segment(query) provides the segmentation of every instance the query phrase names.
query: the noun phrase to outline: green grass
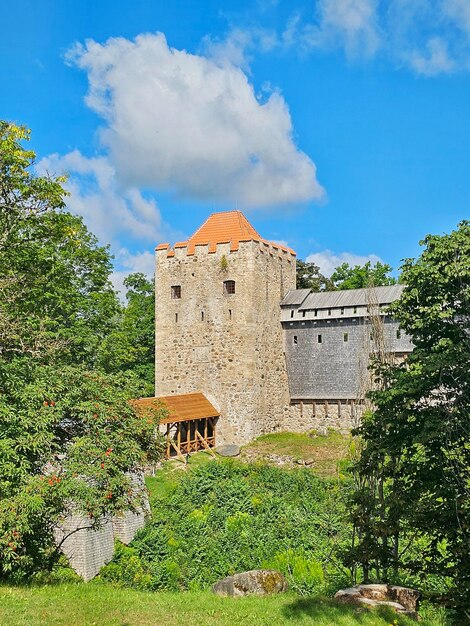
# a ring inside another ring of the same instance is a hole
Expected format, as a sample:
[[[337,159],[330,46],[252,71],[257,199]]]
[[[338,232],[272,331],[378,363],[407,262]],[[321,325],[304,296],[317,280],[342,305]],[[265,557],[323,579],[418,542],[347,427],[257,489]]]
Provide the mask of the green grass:
[[[145,476],[145,482],[148,490],[150,498],[158,497],[163,499],[171,493],[181,480],[187,470],[187,466],[177,459],[173,460],[163,462],[162,468],[157,470],[155,476]],[[213,460],[213,456],[205,452],[190,455],[188,466],[190,470],[205,464]]]
[[[327,435],[319,435],[315,433],[293,433],[287,432],[275,433],[261,436],[243,448],[242,457],[252,460],[269,460],[269,455],[276,455],[290,457],[295,461],[300,460],[311,462],[310,468],[321,477],[330,477],[337,476],[339,470],[347,458],[351,441],[350,435],[344,435],[335,431],[329,431]]]
[[[116,588],[108,584],[97,583],[36,587],[23,587],[0,586],[0,626],[188,626],[192,625],[205,626],[221,625],[234,626],[279,626],[287,624],[326,626],[412,626],[417,624],[406,618],[398,616],[389,609],[377,611],[337,605],[332,601],[312,598],[300,598],[289,593],[268,597],[220,598],[209,592],[161,593],[142,592],[128,589]],[[420,626],[441,626],[437,621],[424,620],[420,622]]]

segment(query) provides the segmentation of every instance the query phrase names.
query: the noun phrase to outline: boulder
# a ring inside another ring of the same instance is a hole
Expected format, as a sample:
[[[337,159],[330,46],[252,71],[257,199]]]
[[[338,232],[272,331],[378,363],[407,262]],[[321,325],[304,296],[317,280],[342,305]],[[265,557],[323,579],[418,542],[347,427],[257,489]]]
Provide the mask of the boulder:
[[[287,582],[282,574],[275,570],[252,570],[246,572],[238,573],[227,577],[215,583],[212,588],[212,591],[219,596],[242,596],[251,594],[260,595],[266,595],[274,593],[279,593],[287,590]]]
[[[235,444],[226,444],[220,446],[216,448],[216,452],[220,455],[224,457],[235,457],[239,455],[240,453],[240,446],[239,446]]]
[[[339,602],[356,605],[369,607],[388,606],[400,613],[416,618],[418,608],[419,592],[415,590],[408,588],[383,584],[362,584],[356,586],[338,591],[335,595],[335,599]]]

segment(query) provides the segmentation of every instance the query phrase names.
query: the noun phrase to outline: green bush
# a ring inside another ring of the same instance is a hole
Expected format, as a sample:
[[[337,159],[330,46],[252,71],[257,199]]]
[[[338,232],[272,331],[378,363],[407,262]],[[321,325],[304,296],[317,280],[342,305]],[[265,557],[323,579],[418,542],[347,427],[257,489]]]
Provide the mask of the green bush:
[[[136,537],[129,548],[120,547],[111,563],[102,570],[102,577],[123,585],[153,590],[205,589],[219,579],[236,572],[265,567],[279,569],[285,574],[292,588],[301,593],[324,591],[345,574],[335,556],[335,548],[344,545],[350,535],[343,504],[344,487],[341,483],[319,479],[307,469],[288,470],[267,466],[220,462],[198,467],[188,472],[172,491],[154,499],[152,503],[153,519]]]

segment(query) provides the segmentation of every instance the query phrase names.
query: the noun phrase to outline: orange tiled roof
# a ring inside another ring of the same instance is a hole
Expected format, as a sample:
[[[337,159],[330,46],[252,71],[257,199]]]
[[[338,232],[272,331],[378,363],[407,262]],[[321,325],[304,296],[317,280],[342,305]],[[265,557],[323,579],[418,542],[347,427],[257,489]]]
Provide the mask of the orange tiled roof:
[[[187,248],[187,254],[194,254],[195,245],[208,245],[208,252],[216,252],[216,246],[220,243],[230,243],[230,250],[234,251],[238,250],[240,242],[249,241],[254,241],[266,244],[283,251],[295,255],[293,250],[282,245],[267,241],[262,238],[240,211],[230,211],[211,214],[201,227],[185,242],[179,242],[175,244],[174,248]],[[169,248],[168,244],[160,244],[156,249],[161,250]],[[168,250],[168,255],[172,255],[172,251]]]
[[[158,408],[162,405],[168,410],[168,417],[161,419],[160,423],[163,424],[204,418],[219,417],[219,413],[202,393],[193,393],[189,394],[183,394],[172,396],[165,396],[153,398],[143,398],[134,401],[134,405],[139,409]]]

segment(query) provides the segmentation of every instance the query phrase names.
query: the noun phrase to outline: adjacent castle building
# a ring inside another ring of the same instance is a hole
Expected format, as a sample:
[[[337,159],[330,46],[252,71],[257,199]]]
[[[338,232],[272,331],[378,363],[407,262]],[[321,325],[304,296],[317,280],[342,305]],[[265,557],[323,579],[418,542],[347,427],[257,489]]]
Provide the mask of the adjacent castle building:
[[[156,396],[162,398],[171,411],[167,422],[168,452],[180,454],[218,443],[245,443],[262,434],[282,430],[299,431],[317,427],[351,428],[361,409],[369,353],[373,348],[371,315],[383,319],[384,337],[388,352],[401,357],[411,350],[412,344],[386,312],[386,306],[400,296],[401,286],[319,293],[296,289],[296,256],[293,250],[262,238],[239,210],[212,214],[188,240],[174,245],[160,244],[156,249]]]

